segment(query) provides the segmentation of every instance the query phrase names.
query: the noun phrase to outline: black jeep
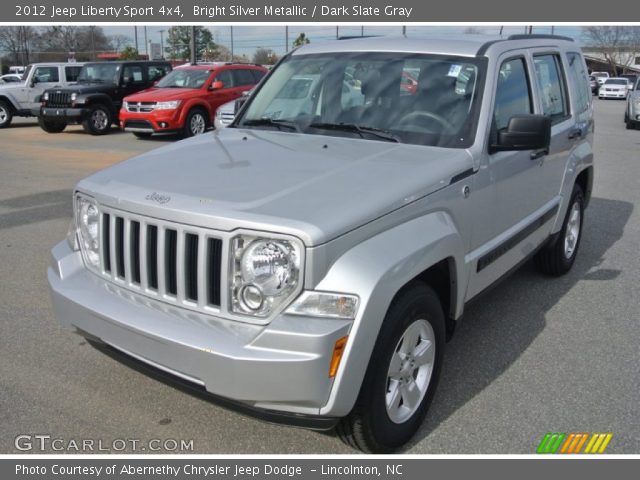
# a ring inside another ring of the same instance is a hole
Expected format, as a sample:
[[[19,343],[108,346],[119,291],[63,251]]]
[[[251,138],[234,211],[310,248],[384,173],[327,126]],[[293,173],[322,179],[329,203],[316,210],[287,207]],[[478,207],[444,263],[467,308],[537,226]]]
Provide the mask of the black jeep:
[[[77,79],[77,84],[67,88],[56,88],[45,91],[42,96],[42,103],[38,120],[42,129],[50,133],[58,133],[63,131],[69,123],[81,123],[85,131],[93,135],[100,135],[108,133],[112,124],[118,122],[118,117],[123,98],[127,96],[150,87],[171,70],[171,64],[165,61],[120,61],[116,62],[89,63],[84,65]]]

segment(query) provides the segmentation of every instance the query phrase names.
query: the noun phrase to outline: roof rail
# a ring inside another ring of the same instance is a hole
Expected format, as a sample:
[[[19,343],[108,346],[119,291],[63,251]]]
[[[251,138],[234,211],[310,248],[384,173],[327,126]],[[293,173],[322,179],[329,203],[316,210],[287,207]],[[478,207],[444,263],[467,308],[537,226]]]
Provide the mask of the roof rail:
[[[347,40],[363,38],[377,38],[383,36],[381,35],[353,35],[351,36],[341,36],[336,39],[339,40]]]
[[[517,40],[540,39],[549,39],[562,40],[574,42],[573,38],[565,36],[548,34],[513,34],[506,38],[509,40]]]

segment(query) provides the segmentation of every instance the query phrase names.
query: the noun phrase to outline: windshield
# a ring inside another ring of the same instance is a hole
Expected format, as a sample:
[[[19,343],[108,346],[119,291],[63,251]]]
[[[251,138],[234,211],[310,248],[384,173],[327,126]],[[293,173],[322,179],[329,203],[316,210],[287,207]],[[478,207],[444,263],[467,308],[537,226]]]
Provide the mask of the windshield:
[[[605,85],[624,85],[624,86],[628,85],[628,81],[625,79],[609,79],[605,81]]]
[[[472,144],[476,128],[486,59],[432,55],[377,52],[335,52],[330,54],[292,55],[277,67],[268,80],[251,98],[250,103],[234,126],[244,128],[262,128],[322,135],[354,137],[371,140],[465,148]]]
[[[196,89],[201,88],[208,78],[211,72],[208,70],[195,70],[175,69],[161,80],[160,80],[156,86],[160,88],[189,88]]]
[[[78,76],[77,81],[79,83],[118,83],[119,80],[120,64],[100,63],[98,64],[88,64],[83,66]]]

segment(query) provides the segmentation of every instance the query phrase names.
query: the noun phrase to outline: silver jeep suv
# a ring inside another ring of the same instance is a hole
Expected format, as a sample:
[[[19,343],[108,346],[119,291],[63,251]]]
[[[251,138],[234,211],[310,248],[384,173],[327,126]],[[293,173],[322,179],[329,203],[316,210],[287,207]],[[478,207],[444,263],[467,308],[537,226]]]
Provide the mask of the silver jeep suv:
[[[352,445],[366,451],[387,452],[403,446],[419,428],[434,397],[447,343],[468,302],[532,255],[540,271],[553,276],[567,273],[576,259],[593,180],[592,103],[586,65],[577,44],[563,37],[531,35],[493,38],[476,36],[443,40],[370,38],[304,46],[285,56],[257,88],[228,128],[158,149],[92,175],[78,184],[73,197],[75,216],[67,239],[54,247],[48,275],[57,317],[105,352],[210,395],[222,403],[266,419],[316,429],[334,429]]]

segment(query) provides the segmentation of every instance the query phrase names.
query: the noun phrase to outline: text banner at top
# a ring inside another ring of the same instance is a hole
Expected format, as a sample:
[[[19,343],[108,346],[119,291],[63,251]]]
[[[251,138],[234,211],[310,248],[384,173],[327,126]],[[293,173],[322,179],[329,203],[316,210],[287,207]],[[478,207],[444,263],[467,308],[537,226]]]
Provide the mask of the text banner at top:
[[[480,22],[557,23],[561,22],[640,23],[640,2],[630,2],[626,0],[608,0],[604,9],[595,0],[538,0],[531,2],[508,0],[459,0],[455,2],[446,2],[431,0],[329,0],[173,0],[112,0],[108,2],[93,0],[7,0],[0,3],[0,23],[111,23],[234,23],[257,22],[281,23],[351,23],[390,22],[398,23],[433,22]]]

